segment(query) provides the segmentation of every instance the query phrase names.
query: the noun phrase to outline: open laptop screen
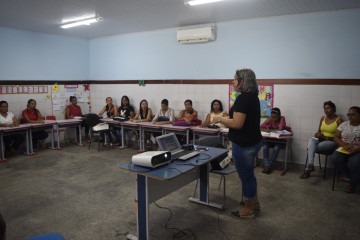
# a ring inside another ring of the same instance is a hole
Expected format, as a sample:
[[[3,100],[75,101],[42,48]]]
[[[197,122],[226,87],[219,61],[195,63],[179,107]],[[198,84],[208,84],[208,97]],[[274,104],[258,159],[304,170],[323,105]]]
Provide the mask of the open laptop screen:
[[[170,133],[170,134],[163,135],[156,138],[161,150],[164,151],[173,151],[177,149],[181,149],[181,146],[179,142],[174,133]]]

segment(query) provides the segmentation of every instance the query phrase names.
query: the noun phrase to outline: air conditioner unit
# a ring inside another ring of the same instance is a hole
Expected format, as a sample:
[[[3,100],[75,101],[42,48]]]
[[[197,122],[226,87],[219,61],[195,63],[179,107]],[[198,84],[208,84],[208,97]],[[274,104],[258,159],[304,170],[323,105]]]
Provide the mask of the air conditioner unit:
[[[210,27],[206,27],[187,29],[182,29],[177,31],[177,38],[178,42],[182,44],[185,43],[190,43],[205,42],[212,41],[216,39],[215,34],[215,27],[211,26]]]

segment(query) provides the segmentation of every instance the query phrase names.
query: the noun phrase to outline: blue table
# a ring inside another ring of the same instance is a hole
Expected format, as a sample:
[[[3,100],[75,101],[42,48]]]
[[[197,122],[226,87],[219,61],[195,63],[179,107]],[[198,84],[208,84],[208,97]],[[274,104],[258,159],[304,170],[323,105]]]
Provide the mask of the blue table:
[[[153,202],[198,179],[200,179],[200,189],[198,198],[190,197],[189,200],[195,202],[215,207],[221,208],[220,204],[210,203],[208,194],[209,190],[209,162],[227,151],[226,149],[215,148],[209,147],[208,150],[186,161],[174,161],[167,165],[156,169],[149,168],[133,165],[132,163],[120,165],[121,169],[130,171],[137,174],[137,178],[136,182],[137,186],[137,202],[138,240],[144,240],[149,239],[149,231],[148,227],[149,213],[148,205]]]

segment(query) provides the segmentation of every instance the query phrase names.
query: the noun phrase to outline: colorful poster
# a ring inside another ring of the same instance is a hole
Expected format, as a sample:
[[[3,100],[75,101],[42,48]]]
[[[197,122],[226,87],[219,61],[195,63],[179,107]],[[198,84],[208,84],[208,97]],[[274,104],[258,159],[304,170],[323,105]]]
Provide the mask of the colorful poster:
[[[12,86],[7,86],[7,94],[11,94],[12,92]]]
[[[28,93],[32,94],[34,90],[33,87],[34,86],[28,86]]]
[[[17,86],[13,86],[12,88],[12,92],[15,94],[19,93],[18,92],[18,87]]]
[[[23,93],[23,86],[19,86],[18,88],[18,92],[19,94]]]
[[[24,93],[28,93],[28,86],[23,86],[23,91]]]
[[[258,86],[259,91],[259,95],[258,95],[260,102],[260,109],[261,117],[263,118],[270,117],[271,113],[271,109],[273,108],[273,104],[274,88],[273,84],[266,85],[260,84]],[[232,107],[237,97],[240,93],[235,91],[233,85],[234,84],[229,84],[229,109]]]

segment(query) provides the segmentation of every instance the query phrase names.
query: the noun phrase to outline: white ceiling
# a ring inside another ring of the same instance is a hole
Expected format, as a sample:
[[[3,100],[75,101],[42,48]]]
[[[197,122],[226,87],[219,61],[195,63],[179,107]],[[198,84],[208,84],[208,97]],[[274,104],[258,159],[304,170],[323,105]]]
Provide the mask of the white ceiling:
[[[85,38],[91,38],[111,35],[171,28],[241,19],[286,15],[316,12],[360,8],[360,0],[225,0],[221,2],[191,7],[183,4],[185,0],[0,0],[0,26],[5,27],[53,34],[57,34]],[[103,18],[103,21],[88,26],[84,26],[68,29],[60,29],[59,26],[64,19],[79,17],[91,14],[95,14]]]

